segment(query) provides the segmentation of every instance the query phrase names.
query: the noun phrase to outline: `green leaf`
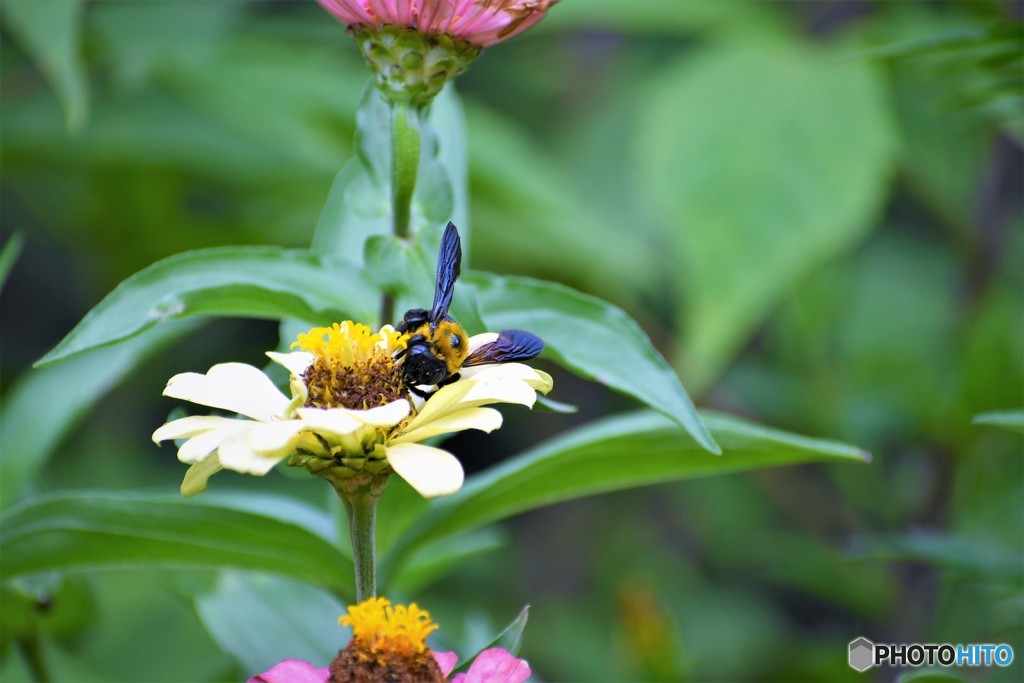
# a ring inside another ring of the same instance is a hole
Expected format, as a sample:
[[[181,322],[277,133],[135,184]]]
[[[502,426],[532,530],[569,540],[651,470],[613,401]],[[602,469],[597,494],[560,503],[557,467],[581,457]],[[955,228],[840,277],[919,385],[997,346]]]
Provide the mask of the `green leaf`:
[[[794,42],[754,40],[708,48],[651,74],[642,114],[635,117],[636,187],[664,219],[663,233],[674,242],[677,277],[685,304],[681,309],[683,332],[680,345],[682,375],[692,387],[706,388],[770,310],[810,272],[856,244],[873,226],[886,196],[895,143],[883,83],[869,67],[839,62],[827,51]]]
[[[720,452],[675,373],[652,345],[648,337],[634,321],[620,309],[610,304],[560,285],[523,278],[502,277],[475,272],[467,281],[476,284],[485,321],[491,330],[521,328],[539,335],[546,343],[546,354],[573,371],[635,398],[675,420],[705,449],[714,453]]]
[[[36,364],[48,365],[88,349],[119,342],[168,320],[208,314],[272,318],[297,317],[314,324],[347,317],[357,320],[372,319],[374,293],[359,269],[336,260],[317,256],[301,250],[286,250],[270,247],[225,247],[182,253],[157,262],[125,280],[96,306],[58,345]]]
[[[0,289],[1,291],[13,267],[19,256],[24,245],[24,236],[20,231],[14,233],[8,240],[0,253]]]
[[[410,552],[436,539],[463,532],[540,507],[590,495],[679,480],[783,465],[814,462],[868,462],[870,455],[846,444],[791,434],[718,413],[704,412],[704,419],[723,451],[722,457],[713,457],[697,444],[692,436],[662,415],[648,411],[596,421],[468,479],[462,490],[452,497],[431,501],[414,525],[398,540],[384,560],[382,574],[386,580]]]
[[[1008,410],[1004,411],[996,411],[984,413],[977,415],[972,419],[972,424],[995,426],[1019,433],[1024,433],[1024,410]]]
[[[95,407],[102,397],[145,359],[196,328],[199,320],[173,322],[148,331],[115,347],[99,348],[82,353],[58,365],[27,370],[7,392],[0,408],[0,432],[3,443],[3,456],[0,461],[0,505],[9,506],[25,495],[25,488],[45,464],[47,460],[87,411]],[[60,400],[51,400],[58,395]]]
[[[322,590],[287,579],[270,575],[225,571],[212,592],[197,598],[196,609],[207,630],[219,646],[238,660],[246,676],[254,675],[267,670],[282,660],[297,659],[309,662],[318,667],[326,667],[351,638],[350,629],[338,625],[337,619],[347,611],[345,605],[332,595]]]
[[[40,68],[59,95],[64,105],[67,126],[73,130],[80,128],[85,121],[88,103],[87,84],[79,53],[79,31],[83,2],[79,0],[3,0],[4,15],[10,30],[39,64]]]
[[[352,593],[352,563],[327,541],[301,527],[259,514],[160,496],[118,495],[97,491],[39,497],[11,508],[2,517],[0,572],[6,579],[40,572],[129,567],[198,568],[218,567],[262,570],[295,578],[344,596]]]
[[[513,655],[517,655],[520,649],[523,635],[529,616],[529,605],[525,605],[516,618],[489,643],[480,649],[453,669],[452,674],[466,671],[481,652],[494,647],[503,648]]]

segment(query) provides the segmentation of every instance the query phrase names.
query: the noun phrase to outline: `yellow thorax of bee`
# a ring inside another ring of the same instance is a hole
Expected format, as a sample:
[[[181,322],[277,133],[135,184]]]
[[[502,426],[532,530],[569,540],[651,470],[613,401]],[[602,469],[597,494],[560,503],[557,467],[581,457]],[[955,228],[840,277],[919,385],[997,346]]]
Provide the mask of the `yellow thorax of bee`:
[[[468,353],[468,337],[460,325],[453,321],[443,320],[437,323],[436,328],[432,329],[430,325],[425,325],[428,329],[423,332],[428,341],[434,346],[434,355],[445,362],[449,374],[454,374],[460,369]],[[459,339],[457,344],[452,343],[453,335]]]

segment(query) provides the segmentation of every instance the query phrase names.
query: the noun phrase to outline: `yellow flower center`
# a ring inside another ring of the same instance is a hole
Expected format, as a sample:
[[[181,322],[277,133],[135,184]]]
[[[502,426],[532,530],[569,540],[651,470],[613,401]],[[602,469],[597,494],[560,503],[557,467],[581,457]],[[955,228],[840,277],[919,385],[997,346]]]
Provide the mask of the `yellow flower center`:
[[[339,619],[339,624],[352,627],[353,639],[366,649],[374,653],[395,653],[407,656],[424,652],[426,648],[425,640],[429,634],[438,629],[437,625],[432,622],[428,613],[412,603],[407,607],[403,605],[392,606],[387,598],[371,598],[359,604],[348,607],[348,613]]]
[[[309,392],[306,407],[364,409],[383,405],[408,396],[407,388],[400,367],[395,364],[394,354],[406,348],[408,337],[387,325],[375,334],[367,325],[346,321],[329,327],[317,327],[299,335],[291,346],[311,353],[315,359],[302,376]]]

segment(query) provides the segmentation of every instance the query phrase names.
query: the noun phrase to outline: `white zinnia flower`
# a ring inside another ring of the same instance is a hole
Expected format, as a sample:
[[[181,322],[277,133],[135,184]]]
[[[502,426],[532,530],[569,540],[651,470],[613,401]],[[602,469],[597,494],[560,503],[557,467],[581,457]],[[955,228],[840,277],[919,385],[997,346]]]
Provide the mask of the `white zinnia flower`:
[[[303,350],[286,354],[268,352],[268,356],[291,371],[291,398],[284,395],[260,369],[241,363],[218,364],[205,374],[187,373],[172,376],[163,394],[235,413],[240,417],[194,416],[171,421],[154,432],[153,440],[186,439],[178,451],[179,460],[192,465],[181,487],[187,497],[205,490],[207,479],[222,468],[261,476],[290,455],[290,464],[303,466],[339,487],[368,485],[395,472],[425,497],[448,496],[461,488],[464,473],[457,459],[445,450],[419,443],[430,437],[474,428],[489,432],[501,426],[501,413],[484,405],[492,403],[516,403],[532,407],[538,391],[545,393],[552,387],[548,374],[518,363],[493,364],[464,369],[460,380],[437,390],[415,410],[394,354],[405,348],[407,337],[386,326],[374,335],[367,326],[346,321],[329,328],[315,328],[292,344]],[[470,352],[495,338],[491,333],[470,338]]]

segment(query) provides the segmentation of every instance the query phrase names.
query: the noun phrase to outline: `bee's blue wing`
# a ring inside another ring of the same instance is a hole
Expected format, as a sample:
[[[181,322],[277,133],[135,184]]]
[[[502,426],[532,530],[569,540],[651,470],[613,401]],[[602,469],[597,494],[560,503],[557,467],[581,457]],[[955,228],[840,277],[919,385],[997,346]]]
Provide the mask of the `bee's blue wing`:
[[[499,363],[526,360],[536,357],[543,351],[544,343],[539,337],[528,332],[520,330],[503,330],[495,341],[484,345],[477,349],[466,358],[462,365],[467,366],[479,365],[489,363]]]
[[[442,238],[437,265],[435,293],[432,307],[429,318],[433,323],[446,318],[454,292],[455,283],[460,274],[462,253],[460,239],[456,226],[449,221]]]

